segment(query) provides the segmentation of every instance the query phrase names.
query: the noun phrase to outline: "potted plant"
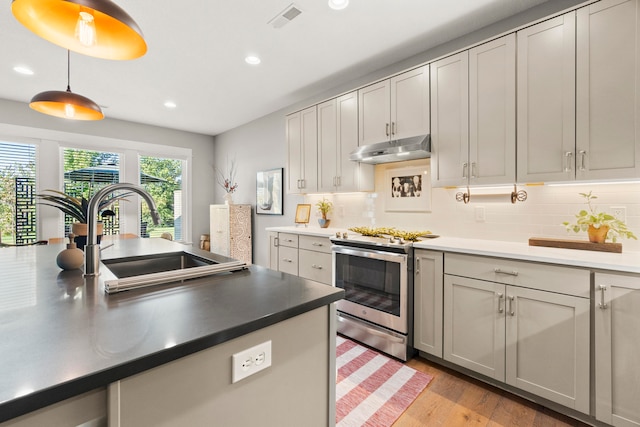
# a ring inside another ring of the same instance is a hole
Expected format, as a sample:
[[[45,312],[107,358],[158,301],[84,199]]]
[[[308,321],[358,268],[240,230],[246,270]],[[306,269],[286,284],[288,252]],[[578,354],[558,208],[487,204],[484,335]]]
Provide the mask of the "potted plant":
[[[72,228],[71,232],[75,235],[75,240],[78,248],[83,249],[86,242],[87,231],[88,209],[89,201],[83,197],[77,198],[56,190],[43,190],[49,193],[37,194],[37,197],[42,200],[39,204],[55,207],[76,220],[76,222],[72,223]],[[115,212],[108,208],[117,201],[126,199],[128,193],[116,196],[112,195],[101,202],[98,207],[98,211],[102,218],[109,216],[115,216]],[[97,232],[98,234],[98,243],[103,232],[103,226],[102,222],[98,222]]]
[[[332,210],[333,206],[332,202],[327,200],[323,198],[323,199],[317,202],[316,206],[321,214],[323,218],[318,219],[319,224],[321,228],[328,228],[330,221],[327,217],[327,213],[328,213]]]
[[[578,193],[585,198],[588,206],[588,210],[582,209],[579,213],[575,215],[576,219],[575,223],[563,222],[568,231],[573,231],[577,233],[583,231],[587,231],[590,243],[603,243],[608,239],[616,242],[618,237],[632,239],[638,239],[627,227],[625,223],[609,213],[599,212],[592,206],[592,201],[598,197],[590,193]]]

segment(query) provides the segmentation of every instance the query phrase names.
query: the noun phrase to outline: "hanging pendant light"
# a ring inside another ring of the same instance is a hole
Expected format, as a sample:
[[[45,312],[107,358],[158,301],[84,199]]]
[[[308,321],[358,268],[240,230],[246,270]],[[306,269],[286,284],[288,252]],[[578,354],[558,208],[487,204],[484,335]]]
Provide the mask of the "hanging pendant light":
[[[105,117],[100,107],[92,100],[83,96],[71,92],[70,85],[70,53],[68,49],[68,56],[67,60],[68,64],[68,82],[66,91],[47,91],[39,93],[32,98],[29,106],[36,111],[49,115],[74,120],[100,120]]]
[[[145,54],[148,49],[142,33],[135,21],[122,9],[110,0],[12,0],[12,11],[17,20],[37,35],[53,43],[73,51],[90,56],[106,59],[124,60],[137,58]]]

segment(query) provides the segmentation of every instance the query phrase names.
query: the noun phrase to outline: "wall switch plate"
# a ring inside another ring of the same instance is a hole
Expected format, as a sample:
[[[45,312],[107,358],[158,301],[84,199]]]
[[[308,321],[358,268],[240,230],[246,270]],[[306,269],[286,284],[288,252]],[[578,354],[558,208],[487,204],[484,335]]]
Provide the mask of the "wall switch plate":
[[[271,366],[271,340],[263,343],[237,353],[232,355],[232,383],[234,383],[267,368]]]
[[[478,222],[484,222],[485,220],[485,207],[483,206],[476,206],[474,211],[475,213],[475,221]]]
[[[626,207],[622,206],[613,206],[609,209],[611,209],[611,213],[614,217],[623,222],[626,222]]]

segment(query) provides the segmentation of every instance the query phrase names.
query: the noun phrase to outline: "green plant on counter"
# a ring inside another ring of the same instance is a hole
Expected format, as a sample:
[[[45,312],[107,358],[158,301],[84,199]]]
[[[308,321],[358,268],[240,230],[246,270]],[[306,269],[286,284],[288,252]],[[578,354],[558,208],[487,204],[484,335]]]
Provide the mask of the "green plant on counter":
[[[317,202],[316,206],[321,214],[323,219],[327,219],[326,215],[332,210],[333,206],[332,202],[327,200],[323,198],[323,199]]]
[[[588,206],[588,210],[583,209],[575,216],[577,220],[573,223],[566,221],[562,223],[568,231],[579,232],[588,232],[590,241],[600,243],[610,239],[615,243],[618,237],[638,240],[637,237],[628,229],[626,224],[612,215],[604,212],[597,212],[591,201],[598,198],[590,192],[588,193],[578,193],[585,198]],[[603,236],[603,240],[598,241],[591,233],[597,233],[599,230]]]
[[[76,220],[81,223],[86,224],[87,220],[89,202],[85,197],[77,198],[62,192],[54,190],[43,190],[52,194],[37,194],[37,197],[42,200],[39,204],[55,207]],[[128,192],[123,195],[116,196],[112,195],[101,201],[98,207],[98,211],[101,217],[111,216],[115,216],[115,212],[107,208],[117,201],[126,199]]]

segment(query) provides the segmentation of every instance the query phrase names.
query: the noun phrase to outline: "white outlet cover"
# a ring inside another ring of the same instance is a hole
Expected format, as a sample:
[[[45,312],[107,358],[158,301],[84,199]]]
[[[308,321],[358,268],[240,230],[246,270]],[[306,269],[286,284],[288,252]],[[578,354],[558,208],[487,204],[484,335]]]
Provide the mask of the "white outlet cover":
[[[611,213],[614,217],[623,222],[626,222],[626,207],[624,206],[612,206],[611,209]]]
[[[269,341],[262,343],[248,349],[239,352],[232,355],[232,384],[265,369],[271,366],[271,341]]]

